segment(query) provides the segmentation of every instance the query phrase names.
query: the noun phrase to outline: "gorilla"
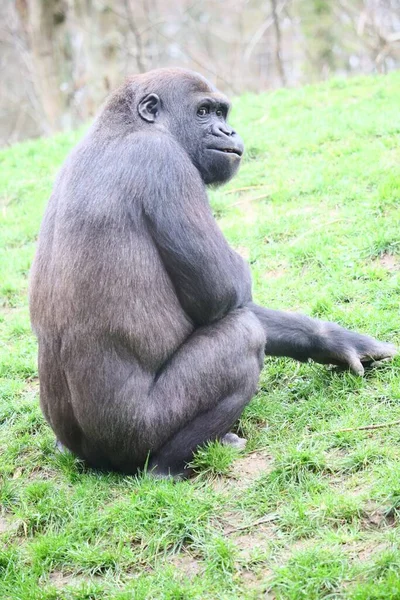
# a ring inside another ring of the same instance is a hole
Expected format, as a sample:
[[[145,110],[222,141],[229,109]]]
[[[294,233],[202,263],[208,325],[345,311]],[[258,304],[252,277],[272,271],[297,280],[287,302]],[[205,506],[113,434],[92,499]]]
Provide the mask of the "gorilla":
[[[226,123],[231,103],[201,75],[184,69],[160,69],[132,77],[109,97],[86,136],[69,155],[58,176],[42,222],[30,283],[30,315],[39,346],[40,403],[44,414],[59,442],[92,467],[132,474],[145,467],[157,476],[185,477],[191,473],[187,465],[197,447],[210,439],[238,445],[240,438],[228,432],[256,391],[264,354],[345,366],[362,375],[363,365],[394,355],[395,347],[333,324],[290,313],[266,309],[253,303],[250,267],[228,244],[212,215],[205,186],[225,183],[237,172],[244,149],[240,136]]]

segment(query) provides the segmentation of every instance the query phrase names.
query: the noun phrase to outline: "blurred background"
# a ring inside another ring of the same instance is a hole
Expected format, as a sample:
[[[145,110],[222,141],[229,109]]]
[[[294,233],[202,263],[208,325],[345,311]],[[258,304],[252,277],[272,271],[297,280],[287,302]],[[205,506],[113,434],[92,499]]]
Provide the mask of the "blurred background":
[[[114,88],[128,75],[163,66],[181,66],[199,71],[231,96],[248,91],[257,92],[284,86],[297,86],[331,77],[358,74],[384,73],[400,67],[400,0],[108,0],[0,0],[0,145],[7,145],[23,139],[75,127],[91,118],[110,90]]]

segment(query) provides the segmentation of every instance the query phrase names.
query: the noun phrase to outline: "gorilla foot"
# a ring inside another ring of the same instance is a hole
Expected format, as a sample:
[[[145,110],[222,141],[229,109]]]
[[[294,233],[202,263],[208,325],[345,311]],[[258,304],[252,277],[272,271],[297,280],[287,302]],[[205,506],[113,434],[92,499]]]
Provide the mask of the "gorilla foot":
[[[56,452],[58,452],[62,454],[66,454],[68,451],[66,447],[57,439],[56,438],[55,445]]]
[[[147,471],[146,474],[149,478],[157,480],[168,480],[177,482],[178,481],[182,481],[188,477],[182,474],[173,474],[160,471],[156,471],[158,470],[154,468],[150,471]]]
[[[241,438],[237,435],[235,433],[229,432],[221,439],[221,443],[224,445],[232,446],[238,450],[244,450],[248,441],[244,438]]]

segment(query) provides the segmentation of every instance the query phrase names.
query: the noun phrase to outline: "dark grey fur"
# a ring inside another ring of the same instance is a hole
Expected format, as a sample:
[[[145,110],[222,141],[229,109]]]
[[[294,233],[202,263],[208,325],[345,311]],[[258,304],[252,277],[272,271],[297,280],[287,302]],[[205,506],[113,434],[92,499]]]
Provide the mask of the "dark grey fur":
[[[374,360],[393,355],[393,347],[331,324],[256,306],[251,299],[251,279],[248,265],[227,244],[210,211],[205,185],[226,182],[238,169],[243,143],[211,101],[227,105],[227,99],[200,76],[187,70],[158,70],[132,78],[111,96],[87,135],[67,159],[59,175],[45,214],[31,275],[30,298],[31,320],[38,339],[41,408],[60,442],[92,466],[132,473],[143,467],[149,454],[149,467],[159,474],[185,474],[185,464],[200,443],[225,436],[256,390],[264,353],[348,365],[361,373],[363,360]],[[211,106],[210,113],[203,114],[204,97]],[[234,150],[237,154],[215,151],[209,147]]]

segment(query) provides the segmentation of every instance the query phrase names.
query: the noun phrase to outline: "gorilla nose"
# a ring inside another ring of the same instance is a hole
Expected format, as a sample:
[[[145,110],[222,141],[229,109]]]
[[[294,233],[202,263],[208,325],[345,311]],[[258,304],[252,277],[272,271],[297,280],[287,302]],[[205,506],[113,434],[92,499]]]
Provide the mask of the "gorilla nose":
[[[242,140],[230,126],[225,123],[220,123],[216,124],[213,124],[211,131],[214,140],[211,142],[210,149],[217,150],[227,153],[231,157],[235,156],[240,158],[242,156],[244,149],[244,145]]]
[[[213,135],[220,137],[229,136],[227,137],[235,136],[236,132],[230,127],[226,124],[220,123],[213,125],[212,130]]]

